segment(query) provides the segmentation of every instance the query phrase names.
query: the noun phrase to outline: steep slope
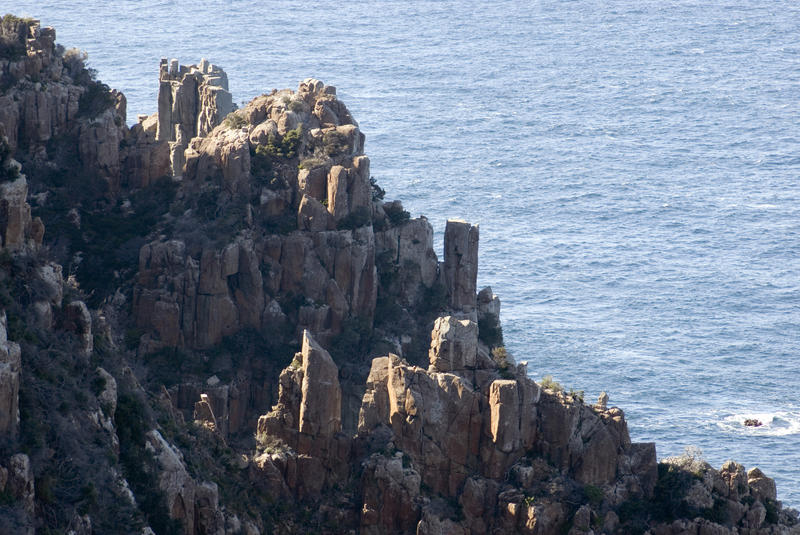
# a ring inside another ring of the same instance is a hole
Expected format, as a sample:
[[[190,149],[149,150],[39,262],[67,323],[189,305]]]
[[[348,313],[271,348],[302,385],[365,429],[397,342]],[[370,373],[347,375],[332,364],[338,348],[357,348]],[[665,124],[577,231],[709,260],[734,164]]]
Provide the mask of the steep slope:
[[[204,60],[192,66],[161,60],[157,113],[127,128],[124,96],[94,79],[83,54],[56,46],[54,29],[6,15],[0,23],[0,181],[0,521],[0,531],[12,533],[391,533],[800,533],[796,512],[781,507],[772,479],[729,461],[718,472],[693,455],[657,463],[655,445],[631,443],[623,413],[602,398],[594,405],[554,384],[536,384],[503,348],[499,300],[488,287],[477,292],[479,228],[462,221],[447,222],[441,263],[433,249],[433,229],[424,217],[413,219],[372,180],[362,132],[333,87],[309,78],[295,90],[273,90],[235,111],[224,71]]]

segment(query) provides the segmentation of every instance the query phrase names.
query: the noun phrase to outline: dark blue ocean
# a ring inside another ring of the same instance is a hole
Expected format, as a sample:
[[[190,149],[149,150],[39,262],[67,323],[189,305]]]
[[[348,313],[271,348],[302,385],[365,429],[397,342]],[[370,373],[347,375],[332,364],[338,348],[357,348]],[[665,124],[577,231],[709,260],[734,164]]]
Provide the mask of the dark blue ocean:
[[[602,389],[626,412],[633,440],[657,442],[659,458],[682,453],[687,446],[697,446],[715,467],[730,457],[777,478],[780,500],[800,507],[800,93],[800,5],[794,1],[715,0],[553,1],[415,1],[313,2],[117,0],[97,1],[0,0],[0,11],[34,16],[57,28],[60,43],[86,50],[100,78],[128,95],[129,122],[156,109],[158,59],[166,55],[191,64],[205,57],[227,70],[236,103],[275,88],[296,87],[299,80],[312,76],[336,87],[365,132],[374,177],[415,215],[426,214],[436,229],[439,248],[445,219],[459,217],[481,224],[479,284],[492,286],[503,301],[502,319],[507,346],[518,360],[527,360],[534,379],[547,374],[594,399]],[[764,421],[762,428],[744,428],[746,416]]]

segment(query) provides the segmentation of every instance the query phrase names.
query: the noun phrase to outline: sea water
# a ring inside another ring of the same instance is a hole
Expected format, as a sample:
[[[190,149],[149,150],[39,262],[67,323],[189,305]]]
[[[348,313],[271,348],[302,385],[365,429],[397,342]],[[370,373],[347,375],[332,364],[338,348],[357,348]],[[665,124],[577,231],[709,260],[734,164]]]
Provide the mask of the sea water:
[[[634,441],[656,441],[659,458],[683,453],[686,446],[697,446],[715,467],[730,458],[762,469],[777,480],[780,500],[800,507],[800,6],[794,1],[715,0],[555,1],[420,1],[308,2],[134,0],[94,1],[0,0],[0,11],[29,15],[57,28],[59,43],[87,50],[100,79],[127,93],[129,120],[156,111],[157,69],[162,55],[193,64],[204,57],[226,69],[236,103],[276,88],[296,88],[299,80],[313,76],[335,86],[366,134],[372,172],[391,198],[400,198],[413,215],[425,214],[433,223],[439,248],[446,219],[459,217],[481,225],[479,285],[490,285],[503,301],[502,318],[507,347],[537,380],[546,374],[593,399],[603,390],[626,412]],[[744,427],[745,418],[759,418],[763,427]]]

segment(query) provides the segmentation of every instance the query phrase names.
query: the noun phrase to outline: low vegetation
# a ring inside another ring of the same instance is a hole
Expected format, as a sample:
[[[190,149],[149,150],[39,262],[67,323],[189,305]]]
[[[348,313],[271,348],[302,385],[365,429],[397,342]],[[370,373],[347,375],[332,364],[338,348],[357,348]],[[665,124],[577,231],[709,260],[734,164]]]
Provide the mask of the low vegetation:
[[[540,381],[540,385],[543,389],[558,393],[564,391],[564,387],[559,383],[553,379],[552,375],[545,375]]]
[[[0,20],[0,59],[16,61],[26,56],[26,40],[28,31],[28,27],[33,21],[33,19],[21,18],[11,14],[6,14]]]

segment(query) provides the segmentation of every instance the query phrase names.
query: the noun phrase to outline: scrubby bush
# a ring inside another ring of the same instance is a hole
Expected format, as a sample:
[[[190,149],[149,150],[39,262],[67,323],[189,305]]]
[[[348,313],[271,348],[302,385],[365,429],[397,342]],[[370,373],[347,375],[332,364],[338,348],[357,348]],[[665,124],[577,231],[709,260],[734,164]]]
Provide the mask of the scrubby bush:
[[[250,148],[251,156],[251,176],[257,179],[261,182],[266,182],[274,176],[271,160],[272,156],[264,145],[257,145]]]
[[[7,14],[0,19],[0,27],[3,29],[0,32],[0,59],[16,61],[26,56],[26,44],[25,39],[27,38],[28,26],[33,20],[22,18],[9,14]]]
[[[448,303],[448,295],[446,287],[442,284],[438,282],[434,282],[430,287],[424,287],[419,300],[417,308],[419,313],[423,315],[433,315],[437,314],[446,308]]]
[[[115,99],[108,85],[98,81],[90,80],[86,86],[86,91],[80,95],[79,104],[78,115],[83,117],[94,118],[115,105]]]
[[[541,379],[540,384],[541,388],[555,392],[563,392],[564,390],[563,386],[559,383],[553,379],[552,375],[546,375]]]
[[[177,535],[183,531],[179,521],[171,519],[167,510],[164,494],[160,491],[156,476],[155,461],[145,445],[145,434],[151,426],[147,424],[147,412],[143,403],[133,394],[123,394],[119,398],[115,415],[115,420],[120,447],[120,461],[125,476],[141,509],[147,517],[148,524],[158,533]]]
[[[602,502],[604,498],[604,494],[602,489],[596,486],[592,485],[585,485],[583,489],[586,499],[593,505],[597,506]]]
[[[501,346],[503,345],[503,339],[502,328],[500,324],[499,319],[495,314],[488,314],[478,320],[478,327],[479,339],[491,348]]]
[[[93,71],[85,67],[88,60],[88,53],[75,48],[69,48],[63,54],[62,59],[65,70],[69,77],[72,78],[73,82],[79,85],[86,85],[90,83],[93,77]]]
[[[334,157],[344,153],[348,150],[347,140],[345,135],[335,130],[331,130],[323,135],[323,151],[329,156]]]
[[[385,195],[385,190],[378,185],[377,181],[373,176],[369,179],[372,192],[372,201],[378,201],[383,200]]]
[[[359,357],[362,357],[366,355],[373,341],[373,329],[370,321],[363,318],[351,318],[343,322],[341,333],[335,337],[331,345],[330,353],[334,360],[339,363],[359,361]]]
[[[337,223],[337,230],[352,230],[371,224],[370,210],[365,207],[361,206],[351,212]]]
[[[391,226],[398,226],[410,220],[410,213],[403,209],[402,205],[398,202],[395,202],[384,205],[384,211],[390,222]]]
[[[302,124],[296,128],[287,132],[282,139],[281,144],[282,155],[286,158],[293,158],[297,155],[297,151],[299,148],[302,136]]]
[[[226,128],[235,130],[240,129],[247,125],[247,121],[244,116],[236,111],[235,111],[228,114],[224,120],[223,123]]]
[[[509,379],[513,378],[512,364],[513,360],[511,356],[503,346],[492,348],[492,357],[498,367],[501,377],[505,379]]]
[[[291,159],[296,157],[302,137],[302,124],[295,129],[289,131],[283,136],[276,136],[272,134],[268,137],[268,141],[266,145],[259,145],[253,150],[258,157],[270,160],[270,166],[274,166],[274,161],[280,159]]]

